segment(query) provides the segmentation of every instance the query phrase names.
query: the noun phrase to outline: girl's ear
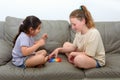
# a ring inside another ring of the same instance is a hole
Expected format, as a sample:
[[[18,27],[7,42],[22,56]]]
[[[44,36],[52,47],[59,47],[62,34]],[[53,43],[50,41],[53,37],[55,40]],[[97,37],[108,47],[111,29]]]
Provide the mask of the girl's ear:
[[[85,24],[86,24],[86,21],[83,17],[81,21]]]
[[[29,29],[30,34],[31,33],[35,32],[34,31],[34,30],[31,26]]]

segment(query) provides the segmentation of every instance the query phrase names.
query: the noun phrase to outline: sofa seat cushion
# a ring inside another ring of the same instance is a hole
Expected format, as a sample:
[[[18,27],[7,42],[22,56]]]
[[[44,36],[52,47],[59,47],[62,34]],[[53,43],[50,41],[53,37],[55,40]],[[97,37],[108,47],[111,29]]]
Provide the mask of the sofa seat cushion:
[[[120,60],[119,62],[120,58],[120,54],[118,53],[114,54],[107,54],[106,57],[106,65],[104,67],[98,68],[93,69],[85,70],[85,74],[87,78],[116,78],[120,77]]]
[[[83,70],[77,68],[72,65],[73,64],[68,63],[68,62],[65,57],[61,55],[60,57],[62,58],[62,62],[53,62],[51,63],[47,62],[44,67],[40,68],[30,68],[22,69],[24,68],[19,68],[15,66],[10,62],[3,66],[0,66],[0,78],[3,80],[11,80],[15,79],[15,80],[19,79],[24,80],[80,80],[84,78],[85,76]]]
[[[9,62],[5,65],[0,66],[0,80],[19,80],[19,79],[23,80],[24,76],[24,69],[23,69],[13,66],[12,62]]]
[[[5,40],[1,39],[0,40],[0,65],[4,65],[5,64],[11,59],[11,55],[12,51],[11,52],[12,48]]]

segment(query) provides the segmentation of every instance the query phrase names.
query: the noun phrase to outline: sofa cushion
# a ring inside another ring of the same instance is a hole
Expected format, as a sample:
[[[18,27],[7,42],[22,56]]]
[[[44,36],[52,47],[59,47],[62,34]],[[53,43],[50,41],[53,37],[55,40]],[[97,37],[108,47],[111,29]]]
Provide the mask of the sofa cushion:
[[[69,41],[70,36],[69,27],[69,23],[67,21],[57,20],[49,20],[51,21],[46,20],[42,20],[42,24],[41,31],[38,35],[37,37],[38,39],[44,34],[42,33],[47,33],[48,34],[48,38],[45,46],[43,47],[49,52],[50,52],[54,50],[55,48],[60,47],[62,46],[64,42]]]
[[[96,22],[96,27],[99,31],[102,37],[102,38],[104,45],[106,53],[112,53],[110,54],[117,53],[119,52],[120,54],[120,35],[119,37],[120,31],[120,22]]]
[[[104,78],[110,78],[114,80],[115,78],[119,78],[120,76],[120,63],[119,58],[120,60],[120,54],[118,53],[114,54],[107,54],[106,57],[106,65],[104,67],[91,69],[85,70],[86,79],[87,78],[97,78],[101,79],[102,78],[104,80]]]
[[[42,35],[43,33],[47,33],[48,34],[48,38],[45,46],[43,47],[49,52],[50,52],[56,48],[59,47],[61,47],[65,41],[68,41],[70,36],[69,33],[70,35],[69,30],[69,23],[67,21],[61,20],[42,20],[42,25],[40,33],[35,37],[35,39],[39,39]],[[5,32],[5,36],[4,37],[7,42],[11,45],[13,45],[13,43],[12,43],[14,39],[14,38],[18,32],[19,25],[22,23],[23,19],[12,17],[8,16],[7,18],[6,16],[5,29],[4,27]]]
[[[4,23],[3,21],[0,21],[0,39],[3,39],[4,33],[3,31]]]
[[[12,49],[11,45],[10,47],[8,43],[7,45],[7,42],[1,39],[0,40],[0,65],[4,65],[5,64],[11,59],[11,55],[12,51],[11,52]]]
[[[0,78],[3,80],[11,80],[15,79],[15,80],[19,79],[24,80],[80,80],[84,78],[85,77],[84,73],[82,69],[77,68],[67,61],[65,57],[61,55],[58,55],[62,58],[62,62],[55,62],[51,63],[47,62],[44,67],[38,68],[28,68],[22,69],[24,68],[19,68],[15,66],[10,62],[5,65],[0,67]]]
[[[19,26],[22,22],[24,20],[13,17],[11,17],[7,16],[5,21],[4,34],[5,34],[4,38],[8,43],[9,44],[12,46],[13,45],[13,41],[15,37],[18,32]]]
[[[5,65],[0,66],[0,80],[20,80],[18,79],[26,80],[22,78],[25,78],[23,77],[24,75],[24,69],[14,66],[13,65],[11,61],[9,62]]]

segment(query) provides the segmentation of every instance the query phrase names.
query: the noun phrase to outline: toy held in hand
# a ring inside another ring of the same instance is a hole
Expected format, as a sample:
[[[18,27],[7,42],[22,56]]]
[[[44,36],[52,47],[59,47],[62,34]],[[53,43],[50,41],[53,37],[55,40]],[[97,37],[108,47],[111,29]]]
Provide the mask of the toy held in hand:
[[[62,61],[61,58],[52,58],[48,61],[51,62],[61,62]]]

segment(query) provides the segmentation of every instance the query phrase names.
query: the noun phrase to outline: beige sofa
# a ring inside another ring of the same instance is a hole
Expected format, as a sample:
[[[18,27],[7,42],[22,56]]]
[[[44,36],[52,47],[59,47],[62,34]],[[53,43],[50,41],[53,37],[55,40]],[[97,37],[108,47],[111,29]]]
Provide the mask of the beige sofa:
[[[51,63],[47,62],[44,67],[40,68],[27,68],[25,69],[19,68],[15,66],[11,63],[11,58],[12,42],[18,30],[18,28],[21,23],[23,19],[21,19],[13,17],[7,16],[9,17],[6,17],[5,21],[0,21],[0,80],[103,80],[104,79],[109,80],[120,79],[120,36],[120,22],[95,22],[97,28],[100,32],[102,37],[106,53],[106,64],[104,67],[91,69],[86,70],[77,68],[72,65],[73,64],[68,63],[67,59],[64,55],[60,54],[58,55],[62,58],[62,62],[58,63],[59,62],[55,62]],[[72,42],[74,38],[75,33],[71,28],[68,22],[69,21],[59,20],[42,20],[42,26],[40,34],[36,37],[34,38],[37,39],[44,33],[48,33],[48,37],[46,45],[42,48],[45,48],[48,52],[48,54],[53,50],[58,47],[62,46],[64,42],[68,41]]]

